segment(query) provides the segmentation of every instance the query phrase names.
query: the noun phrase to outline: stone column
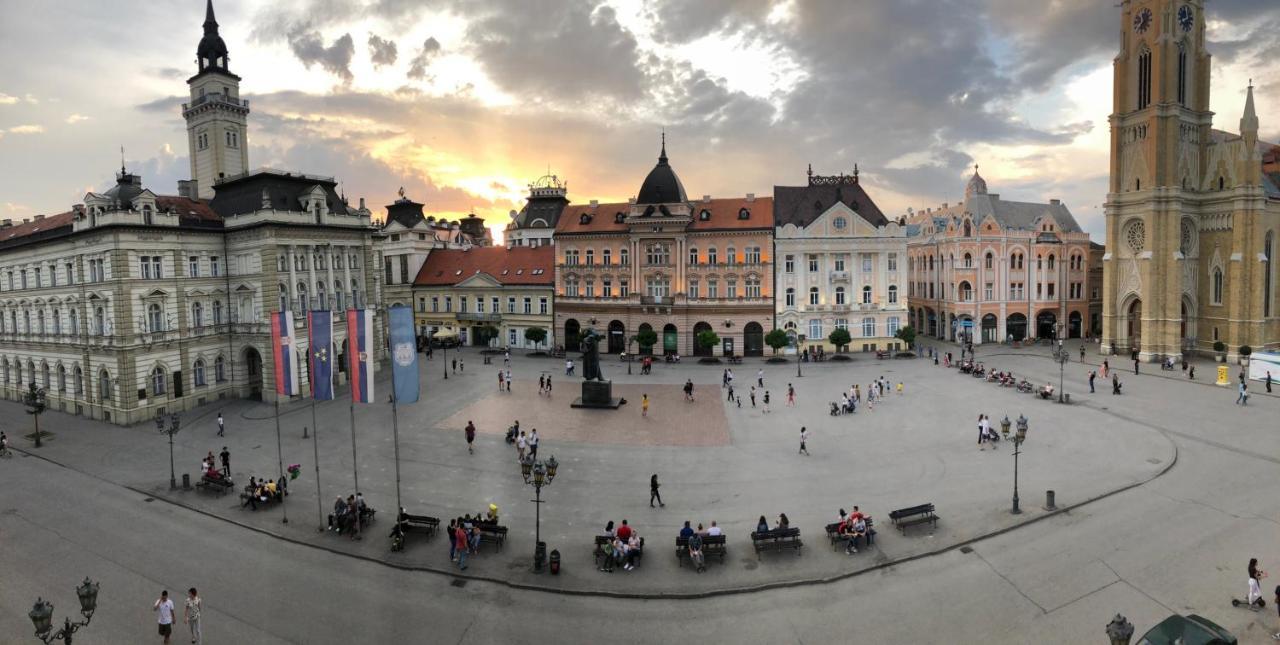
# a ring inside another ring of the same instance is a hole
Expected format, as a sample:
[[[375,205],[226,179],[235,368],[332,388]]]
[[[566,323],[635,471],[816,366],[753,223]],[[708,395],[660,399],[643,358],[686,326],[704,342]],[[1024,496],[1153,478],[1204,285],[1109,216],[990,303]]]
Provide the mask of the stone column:
[[[289,310],[293,310],[294,306],[297,301],[296,279],[295,249],[294,245],[287,245],[287,259],[289,275],[289,281],[286,287],[289,294]]]

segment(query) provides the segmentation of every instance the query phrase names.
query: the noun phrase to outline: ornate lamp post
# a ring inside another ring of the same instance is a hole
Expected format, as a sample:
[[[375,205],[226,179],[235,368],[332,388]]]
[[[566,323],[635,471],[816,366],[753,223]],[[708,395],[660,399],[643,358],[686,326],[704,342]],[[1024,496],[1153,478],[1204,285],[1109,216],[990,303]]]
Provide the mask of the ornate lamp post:
[[[68,645],[72,644],[72,635],[81,627],[88,625],[95,610],[99,584],[92,582],[86,577],[84,583],[76,589],[81,607],[81,613],[84,617],[84,621],[73,623],[68,616],[64,621],[64,626],[55,633],[52,628],[53,604],[39,597],[29,615],[35,630],[35,636],[41,639],[46,645],[58,640],[64,640]]]
[[[797,334],[796,338],[797,340],[797,377],[802,377],[801,368],[802,346],[806,339],[805,334]]]
[[[558,463],[552,455],[546,462],[535,462],[531,454],[521,464],[521,473],[525,483],[533,486],[535,490],[535,500],[531,500],[535,505],[535,539],[534,572],[540,572],[545,558],[545,547],[540,538],[540,506],[543,502],[540,495],[543,486],[550,485],[557,473]]]
[[[170,488],[172,490],[177,488],[174,464],[173,437],[180,430],[180,414],[174,413],[169,416],[169,422],[166,428],[165,418],[164,415],[158,413],[155,420],[158,431],[163,434],[167,434],[169,446],[171,467]]]
[[[1065,365],[1068,360],[1068,352],[1064,349],[1060,349],[1057,353],[1056,359],[1060,367],[1060,383],[1058,391],[1058,403],[1065,403],[1064,382],[1064,375]]]
[[[1018,486],[1018,457],[1020,454],[1020,446],[1025,441],[1028,428],[1028,421],[1024,416],[1020,415],[1016,422],[1016,432],[1012,440],[1014,449],[1013,454],[1015,461],[1015,469],[1014,488],[1011,514],[1020,514]],[[1009,421],[1007,415],[1001,422],[1002,432],[1007,436],[1009,428]]]
[[[34,437],[35,439],[35,447],[42,447],[41,432],[39,428],[39,416],[46,411],[47,406],[46,389],[37,386],[34,380],[30,384],[30,388],[23,396],[24,403],[27,407],[26,412],[33,416],[35,427]]]
[[[1129,645],[1131,639],[1136,628],[1123,616],[1118,613],[1106,627],[1106,632],[1111,645]]]

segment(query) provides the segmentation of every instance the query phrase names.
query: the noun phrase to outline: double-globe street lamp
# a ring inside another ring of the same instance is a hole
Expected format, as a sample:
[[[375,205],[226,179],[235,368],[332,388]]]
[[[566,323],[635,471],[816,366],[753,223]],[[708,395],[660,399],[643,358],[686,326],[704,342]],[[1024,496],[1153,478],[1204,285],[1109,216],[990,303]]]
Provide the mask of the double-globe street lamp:
[[[540,506],[542,502],[540,494],[543,487],[550,484],[555,478],[559,464],[552,455],[546,462],[536,461],[531,455],[521,462],[521,473],[525,483],[533,486],[535,490],[535,500],[531,500],[535,505],[535,539],[534,572],[540,572],[545,558],[545,545],[540,539]]]
[[[34,381],[30,383],[29,390],[23,394],[23,402],[27,408],[26,412],[33,416],[35,427],[34,435],[35,441],[35,447],[42,447],[41,434],[39,427],[39,416],[47,410],[47,395],[45,389],[37,386]]]
[[[1002,434],[1012,442],[1015,463],[1014,486],[1011,514],[1021,514],[1018,486],[1018,458],[1021,444],[1025,441],[1028,428],[1028,421],[1023,414],[1019,416],[1016,422],[1016,431],[1013,437],[1009,437],[1011,423],[1007,415],[1000,421]]]
[[[169,415],[169,422],[166,428],[165,417],[162,413],[157,413],[155,421],[158,431],[163,434],[167,434],[169,446],[171,471],[170,484],[170,489],[172,490],[177,488],[174,464],[173,437],[180,430],[180,416],[176,413]]]
[[[35,630],[35,636],[41,639],[46,645],[58,640],[64,640],[67,645],[72,645],[72,635],[81,627],[88,625],[96,609],[96,601],[100,583],[91,582],[87,576],[84,583],[76,589],[81,607],[81,613],[84,617],[83,621],[72,623],[69,617],[64,619],[64,627],[54,633],[52,625],[53,604],[39,597],[29,615]]]

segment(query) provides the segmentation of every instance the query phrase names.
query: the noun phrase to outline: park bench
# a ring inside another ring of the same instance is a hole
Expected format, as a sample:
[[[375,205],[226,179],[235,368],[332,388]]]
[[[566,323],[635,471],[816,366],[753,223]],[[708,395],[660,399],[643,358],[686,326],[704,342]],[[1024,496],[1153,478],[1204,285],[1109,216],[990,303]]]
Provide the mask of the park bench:
[[[508,528],[494,523],[476,522],[474,525],[480,530],[480,543],[489,542],[494,544],[500,552],[503,548],[508,531]]]
[[[260,498],[257,500],[257,504],[262,504],[269,505],[276,502],[282,501],[284,495],[280,494],[274,496],[268,495],[265,501]],[[247,484],[243,489],[239,497],[242,502],[246,502],[254,495],[254,491],[252,487]]]
[[[596,535],[594,542],[593,561],[597,567],[599,567],[601,558],[605,557],[604,546],[613,540],[612,536],[608,535]],[[635,564],[638,566],[643,556],[644,537],[639,539],[640,545],[638,552],[635,558]]]
[[[890,357],[890,352],[887,350],[876,350],[876,358],[881,360],[886,359]]]
[[[417,531],[426,533],[428,539],[438,530],[440,519],[430,516],[401,513],[398,524],[402,538],[397,542],[394,529],[391,535],[392,539],[392,551],[402,550],[404,546],[404,541],[407,537],[408,533]]]
[[[704,556],[718,555],[722,564],[727,551],[726,539],[724,534],[714,536],[702,536]],[[676,537],[676,552],[678,565],[682,567],[684,562],[689,559],[688,544],[688,537]]]
[[[838,544],[845,542],[847,538],[839,534],[839,530],[840,522],[825,525],[825,529],[834,551]],[[873,526],[873,522],[872,518],[868,516],[864,516],[864,521],[866,525],[866,542],[868,546],[873,545],[876,532]]]
[[[938,517],[935,513],[934,503],[927,503],[911,507],[895,510],[890,513],[891,520],[904,534],[907,527],[917,524],[928,523],[936,527]]]
[[[224,477],[212,477],[206,473],[201,476],[201,481],[196,484],[196,488],[214,491],[220,496],[225,493],[234,489],[234,485],[231,479]]]
[[[801,555],[802,544],[799,528],[790,527],[783,529],[775,529],[763,532],[754,532],[750,535],[758,560],[762,551],[771,550],[780,551],[785,548],[792,548],[796,550],[797,556]]]
[[[735,355],[731,355],[726,358],[730,364],[741,364],[743,359],[742,360],[742,356]]]

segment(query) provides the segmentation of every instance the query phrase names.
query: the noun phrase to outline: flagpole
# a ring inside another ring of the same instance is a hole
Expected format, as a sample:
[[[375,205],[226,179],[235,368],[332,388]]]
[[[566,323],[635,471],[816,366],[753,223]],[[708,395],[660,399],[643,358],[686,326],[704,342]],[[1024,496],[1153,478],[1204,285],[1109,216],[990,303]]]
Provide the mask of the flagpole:
[[[313,387],[311,405],[312,421],[314,430],[312,435],[315,464],[317,495],[318,527],[318,531],[325,531],[325,524],[322,503],[318,449],[318,426],[316,422],[316,405],[314,396],[315,392]]]
[[[280,476],[277,482],[277,492],[280,496],[283,518],[282,523],[288,524],[287,511],[286,506],[284,503],[284,490],[282,485],[284,478],[284,474],[282,454],[282,445],[279,412],[279,399],[280,395],[278,392],[275,401],[275,421],[278,449],[278,459]]]
[[[390,334],[390,307],[384,307],[384,316],[385,342],[389,350],[388,355],[388,363],[391,373],[391,381],[392,385],[391,400],[393,416],[393,444],[395,463],[396,491],[397,498],[396,503],[396,517],[398,518],[402,508],[400,466],[398,439],[398,394],[396,389],[395,368],[395,353]]]
[[[350,414],[353,461],[353,476],[355,492],[360,493],[358,481],[358,461],[356,445],[355,428],[354,402],[349,404]],[[355,385],[353,382],[352,386],[354,389]]]

